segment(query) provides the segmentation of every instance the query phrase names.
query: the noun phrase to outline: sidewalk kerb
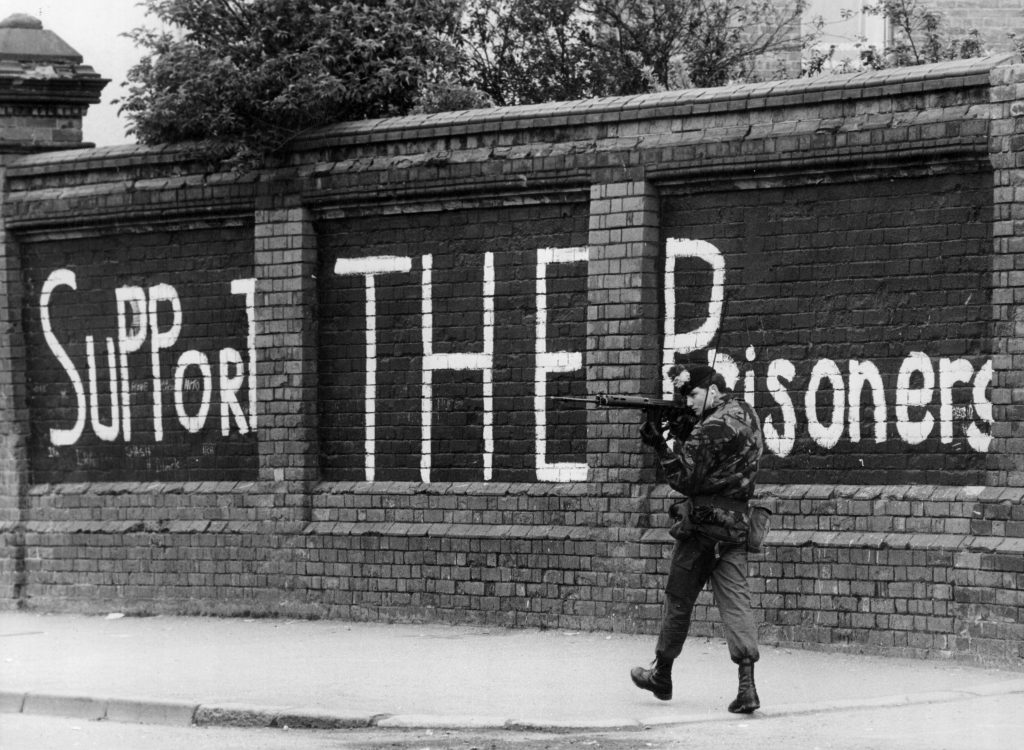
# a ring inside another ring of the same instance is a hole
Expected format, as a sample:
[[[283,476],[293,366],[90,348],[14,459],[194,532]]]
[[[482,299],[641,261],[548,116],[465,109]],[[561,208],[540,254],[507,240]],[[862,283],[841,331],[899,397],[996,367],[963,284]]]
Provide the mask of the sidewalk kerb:
[[[200,704],[196,710],[193,722],[195,726],[208,727],[271,728],[276,718],[281,712],[273,708],[255,707],[239,704],[226,704],[211,706]]]
[[[269,728],[279,712],[272,709],[228,704],[217,706],[208,706],[200,704],[196,710],[194,720],[195,726],[208,727],[215,726],[220,727]]]
[[[977,697],[966,691],[937,691],[928,693],[912,694],[902,694],[861,699],[850,699],[825,702],[784,704],[757,712],[766,718],[851,710],[892,707],[949,702]]]
[[[275,728],[302,729],[352,729],[373,727],[381,715],[352,714],[350,715],[317,713],[299,710],[289,710],[277,713],[272,721],[271,726]]]
[[[0,713],[18,713],[22,712],[26,694],[22,692],[0,691]]]
[[[143,701],[123,699],[110,699],[107,701],[105,718],[110,721],[129,723],[166,725],[187,727],[193,724],[198,704],[166,701]]]
[[[292,708],[285,709],[279,708],[255,707],[242,704],[222,704],[217,706],[207,705],[199,705],[196,709],[193,721],[194,725],[206,727],[240,727],[310,729],[343,729],[368,728],[376,725],[381,718],[387,718],[390,714],[358,714],[328,713]]]
[[[639,722],[642,727],[661,727],[690,724],[705,723],[710,723],[735,720],[737,715],[731,714],[724,712],[692,714],[688,716],[669,716],[641,719]],[[749,719],[749,714],[744,716]]]
[[[506,718],[477,715],[407,714],[374,713],[370,714],[325,713],[294,708],[272,708],[242,704],[207,705],[157,700],[137,700],[11,691],[0,691],[0,713],[21,713],[35,715],[54,715],[87,720],[108,720],[116,722],[184,726],[309,729],[352,729],[376,727],[402,729],[461,729],[527,731],[558,733],[577,731],[629,731],[646,728],[728,721],[765,719],[830,712],[950,702],[994,695],[1024,693],[1024,678],[979,685],[958,690],[900,694],[867,698],[772,705],[753,714],[706,713],[639,718],[569,719]]]
[[[436,715],[420,714],[394,714],[375,722],[375,726],[385,728],[422,729],[504,729],[509,721],[505,718],[480,716]]]
[[[510,719],[505,724],[504,728],[510,731],[527,731],[555,733],[577,731],[589,731],[635,730],[643,728],[644,723],[635,719],[606,719],[590,720],[580,719],[576,720],[526,719]]]
[[[99,720],[104,718],[106,714],[106,700],[82,696],[67,695],[37,694],[29,692],[25,696],[20,713],[31,715],[55,715],[86,720]]]
[[[964,692],[981,697],[982,696],[990,696],[1006,694],[1012,694],[1024,692],[1024,679],[1019,679],[1002,682],[989,683],[976,687],[964,688]]]

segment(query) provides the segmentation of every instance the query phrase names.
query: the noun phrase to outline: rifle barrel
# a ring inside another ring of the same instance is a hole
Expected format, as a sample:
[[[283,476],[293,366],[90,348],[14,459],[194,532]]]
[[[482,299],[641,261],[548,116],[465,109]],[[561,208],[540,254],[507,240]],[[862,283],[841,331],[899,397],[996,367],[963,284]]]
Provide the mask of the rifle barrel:
[[[560,401],[586,403],[592,403],[598,406],[613,408],[652,409],[653,408],[679,408],[679,405],[670,400],[649,398],[650,397],[597,394],[596,396],[584,398],[580,397],[554,396],[553,400]]]

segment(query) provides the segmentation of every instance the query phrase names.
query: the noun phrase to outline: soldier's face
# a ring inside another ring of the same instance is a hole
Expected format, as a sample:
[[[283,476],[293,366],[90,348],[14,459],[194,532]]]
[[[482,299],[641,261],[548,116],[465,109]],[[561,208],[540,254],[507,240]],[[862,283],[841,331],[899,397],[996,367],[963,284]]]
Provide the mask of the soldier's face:
[[[687,405],[691,409],[700,417],[703,413],[714,406],[717,392],[717,388],[713,386],[709,388],[695,387],[687,396]]]

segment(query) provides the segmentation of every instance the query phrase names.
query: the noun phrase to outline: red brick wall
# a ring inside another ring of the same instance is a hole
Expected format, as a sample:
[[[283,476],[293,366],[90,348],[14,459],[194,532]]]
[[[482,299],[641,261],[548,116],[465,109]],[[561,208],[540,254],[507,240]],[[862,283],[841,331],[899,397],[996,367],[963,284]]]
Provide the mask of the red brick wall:
[[[638,413],[557,405],[551,394],[661,393],[663,364],[674,346],[728,369],[776,433],[759,492],[777,505],[769,551],[751,563],[763,635],[770,642],[1017,663],[1022,634],[1019,556],[1024,549],[1017,328],[1019,135],[1020,68],[958,62],[913,71],[336,126],[296,144],[289,168],[244,177],[204,173],[172,152],[125,149],[26,158],[9,169],[5,207],[5,383],[0,412],[11,449],[1,455],[4,550],[0,573],[9,602],[39,608],[308,615],[650,631],[657,627],[668,553],[664,511],[671,498],[637,439]],[[152,387],[132,402],[134,436],[67,433],[79,411],[75,384],[43,331],[40,286],[57,269],[73,270],[79,287],[53,286],[51,329],[80,369],[86,337],[128,345],[128,366],[153,381],[154,343],[109,308],[117,287],[156,288],[157,368],[185,374],[166,381],[162,440],[156,440]],[[201,372],[203,352],[214,384],[204,422],[186,376]],[[240,279],[254,279],[255,330],[247,322]],[[716,633],[716,614],[705,596],[694,631]],[[174,288],[181,304],[182,327],[172,343],[173,304],[161,283]],[[249,401],[249,343],[255,348],[256,408]],[[64,457],[81,449],[96,456],[86,467]],[[127,450],[150,452],[154,468],[130,460]],[[855,379],[862,398],[848,408]],[[54,447],[50,428],[70,441]],[[242,435],[238,413],[255,429]]]

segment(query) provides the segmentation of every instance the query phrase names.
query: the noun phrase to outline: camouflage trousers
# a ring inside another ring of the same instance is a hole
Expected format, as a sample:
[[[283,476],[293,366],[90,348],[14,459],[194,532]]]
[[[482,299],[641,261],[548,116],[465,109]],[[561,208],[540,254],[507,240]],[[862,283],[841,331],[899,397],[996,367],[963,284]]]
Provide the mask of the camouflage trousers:
[[[751,598],[747,581],[747,551],[744,545],[724,544],[697,533],[685,540],[677,541],[672,558],[671,568],[666,586],[666,596],[662,625],[655,651],[665,658],[673,659],[679,656],[688,634],[693,608],[700,592],[709,581],[720,616],[731,659],[737,663],[744,660],[758,661],[757,629],[751,606]]]

